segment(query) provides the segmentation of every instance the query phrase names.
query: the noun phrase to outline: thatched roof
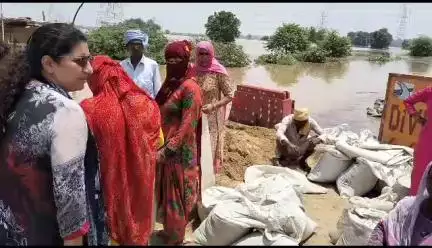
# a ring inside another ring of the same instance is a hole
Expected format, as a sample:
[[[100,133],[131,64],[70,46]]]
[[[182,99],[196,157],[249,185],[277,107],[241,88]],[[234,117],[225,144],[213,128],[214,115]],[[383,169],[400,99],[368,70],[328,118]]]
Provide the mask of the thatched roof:
[[[18,18],[6,18],[4,19],[4,23],[5,25],[14,26],[41,26],[41,23],[34,21],[31,18],[27,17],[20,17]]]

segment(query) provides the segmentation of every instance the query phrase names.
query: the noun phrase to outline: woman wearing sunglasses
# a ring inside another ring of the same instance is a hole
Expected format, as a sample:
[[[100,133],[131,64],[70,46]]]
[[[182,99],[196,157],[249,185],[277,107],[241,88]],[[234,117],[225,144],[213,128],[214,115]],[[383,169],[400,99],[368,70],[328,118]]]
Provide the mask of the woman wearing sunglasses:
[[[213,154],[214,168],[215,173],[219,173],[223,162],[223,154],[224,132],[226,112],[226,105],[231,102],[234,94],[227,71],[224,66],[219,63],[215,57],[214,46],[208,41],[198,42],[196,49],[196,63],[191,70],[191,74],[195,75],[202,92],[204,105],[202,111],[206,114],[208,114],[208,122],[211,142]]]
[[[162,127],[166,141],[163,148],[159,150],[157,170],[156,189],[158,208],[158,216],[165,228],[158,236],[163,239],[164,243],[171,245],[181,245],[185,235],[186,226],[192,218],[192,213],[196,206],[199,197],[200,181],[199,160],[200,142],[201,138],[200,133],[201,110],[202,104],[200,88],[193,79],[186,77],[190,57],[191,45],[189,41],[178,41],[169,44],[165,51],[165,58],[167,65],[165,81],[155,100],[159,105],[162,117]]]
[[[107,238],[104,231],[104,212],[99,190],[98,165],[98,154],[93,137],[88,129],[84,113],[80,106],[72,100],[68,92],[81,90],[93,71],[90,62],[91,58],[85,35],[70,24],[54,23],[39,27],[29,39],[25,50],[2,60],[0,86],[0,163],[0,234],[2,245],[89,245],[106,244]]]

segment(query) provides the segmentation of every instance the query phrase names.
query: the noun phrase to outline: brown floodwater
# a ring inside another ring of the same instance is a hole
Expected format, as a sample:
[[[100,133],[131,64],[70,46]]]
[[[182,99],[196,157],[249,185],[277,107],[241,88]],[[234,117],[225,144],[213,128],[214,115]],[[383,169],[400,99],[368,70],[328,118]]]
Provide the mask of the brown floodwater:
[[[352,57],[346,61],[320,64],[306,63],[300,63],[291,66],[275,65],[258,66],[254,65],[246,68],[228,68],[233,84],[242,84],[253,85],[273,89],[286,90],[290,92],[291,98],[295,100],[297,107],[306,107],[310,109],[312,117],[316,119],[322,127],[332,127],[339,124],[346,123],[350,125],[353,130],[357,132],[364,128],[369,129],[377,135],[379,131],[380,119],[366,116],[366,108],[372,106],[376,98],[384,98],[387,81],[389,73],[401,73],[423,75],[432,75],[431,67],[432,59],[428,58],[416,59],[406,56],[401,59],[383,64],[368,61],[366,57]],[[252,60],[266,51],[261,41],[239,40],[238,43],[242,45]],[[87,89],[75,95],[78,100],[83,99],[91,95]],[[400,49],[390,49],[391,53],[395,55],[402,53]],[[161,66],[160,71],[163,79],[165,74],[165,66]]]

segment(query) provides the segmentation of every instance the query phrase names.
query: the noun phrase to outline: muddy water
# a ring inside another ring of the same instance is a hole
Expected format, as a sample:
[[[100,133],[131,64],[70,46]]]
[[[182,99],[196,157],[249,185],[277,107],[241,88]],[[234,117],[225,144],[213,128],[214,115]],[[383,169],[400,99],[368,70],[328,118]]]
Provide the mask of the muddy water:
[[[329,127],[343,123],[348,123],[355,132],[365,128],[369,129],[377,135],[379,130],[379,119],[371,118],[366,115],[366,108],[373,105],[376,98],[384,98],[388,75],[390,73],[405,73],[423,75],[432,75],[432,58],[416,59],[405,57],[401,60],[393,61],[382,65],[359,58],[351,58],[343,62],[319,64],[301,63],[291,66],[270,65],[262,66],[252,66],[245,68],[228,68],[234,84],[246,84],[275,89],[288,90],[295,101],[297,107],[305,107],[309,108],[313,117],[324,127]],[[266,52],[262,41],[240,39],[236,41],[241,45],[252,60]],[[80,99],[90,96],[88,89],[75,95]],[[395,55],[403,53],[400,48],[391,48],[390,52]],[[160,70],[163,79],[165,75],[165,66],[161,66]]]

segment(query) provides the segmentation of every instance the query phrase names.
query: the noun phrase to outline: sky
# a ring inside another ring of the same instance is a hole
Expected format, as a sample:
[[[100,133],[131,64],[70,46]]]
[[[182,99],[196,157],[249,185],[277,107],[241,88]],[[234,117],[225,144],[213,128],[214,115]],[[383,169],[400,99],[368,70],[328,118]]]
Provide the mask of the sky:
[[[179,33],[205,33],[204,25],[209,15],[222,10],[233,12],[241,21],[240,30],[242,34],[263,35],[270,35],[283,23],[289,23],[294,22],[304,26],[319,26],[321,19],[321,14],[325,12],[325,27],[336,30],[345,35],[351,31],[363,31],[372,32],[385,26],[394,36],[397,34],[402,13],[402,3],[120,3],[117,8],[119,20],[138,17],[145,20],[152,18],[165,29]],[[58,21],[67,22],[72,20],[79,3],[66,3],[3,3],[3,12],[5,17],[29,17],[38,21],[42,21],[42,11],[44,11],[48,21]],[[405,34],[405,38],[412,38],[422,35],[432,36],[432,3],[407,3],[408,15]],[[100,19],[106,15],[101,14],[106,7],[105,3],[85,3],[77,17],[76,24],[86,26],[97,26]]]

